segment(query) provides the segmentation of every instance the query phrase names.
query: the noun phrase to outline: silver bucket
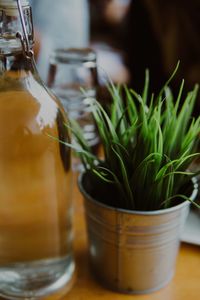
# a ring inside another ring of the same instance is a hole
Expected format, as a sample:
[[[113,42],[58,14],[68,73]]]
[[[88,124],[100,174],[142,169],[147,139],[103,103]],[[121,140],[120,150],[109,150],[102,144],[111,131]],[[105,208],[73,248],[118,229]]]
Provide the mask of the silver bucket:
[[[164,286],[170,281],[174,274],[176,258],[179,248],[181,231],[189,211],[189,202],[187,201],[168,209],[146,212],[124,210],[110,207],[100,203],[91,198],[84,189],[82,182],[84,174],[79,176],[79,187],[85,199],[85,212],[87,225],[89,244],[90,262],[95,275],[105,284],[110,288],[125,293],[132,293],[139,294],[148,293],[159,289]],[[194,189],[190,199],[195,199],[198,191],[198,185],[194,183]]]

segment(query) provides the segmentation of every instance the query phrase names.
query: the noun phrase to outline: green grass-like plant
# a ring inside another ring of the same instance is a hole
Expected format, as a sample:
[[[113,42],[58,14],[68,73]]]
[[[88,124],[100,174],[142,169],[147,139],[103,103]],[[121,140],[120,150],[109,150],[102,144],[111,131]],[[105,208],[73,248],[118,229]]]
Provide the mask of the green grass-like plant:
[[[77,146],[66,144],[76,150],[90,179],[95,186],[96,195],[100,194],[102,198],[98,200],[108,204],[105,199],[112,198],[112,205],[120,208],[145,211],[168,208],[176,204],[177,199],[181,200],[189,200],[186,188],[194,173],[188,170],[192,160],[198,156],[197,150],[200,131],[200,117],[196,118],[192,117],[192,113],[197,95],[198,91],[198,85],[183,99],[184,80],[182,81],[176,99],[168,85],[177,71],[178,65],[175,70],[156,98],[152,93],[149,97],[149,72],[146,70],[144,89],[142,95],[127,87],[115,86],[111,83],[108,87],[112,97],[112,102],[109,108],[105,110],[99,102],[94,99],[89,99],[93,116],[97,126],[104,156],[102,159],[92,153],[91,149],[84,137],[81,129],[76,122],[72,121],[72,130],[77,142]],[[105,197],[102,196],[103,189]]]

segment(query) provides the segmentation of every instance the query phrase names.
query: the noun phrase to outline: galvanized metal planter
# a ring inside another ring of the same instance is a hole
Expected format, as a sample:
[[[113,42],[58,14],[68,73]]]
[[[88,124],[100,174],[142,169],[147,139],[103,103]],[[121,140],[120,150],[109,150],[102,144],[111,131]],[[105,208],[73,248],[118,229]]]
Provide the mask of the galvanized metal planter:
[[[178,252],[180,241],[180,234],[189,210],[189,204],[187,201],[168,209],[146,212],[132,211],[114,208],[102,204],[94,199],[86,192],[82,183],[84,174],[79,176],[79,187],[85,199],[85,210],[88,234],[90,259],[95,275],[111,289],[126,293],[135,293],[139,294],[148,293],[159,289],[167,284],[171,279],[174,273],[176,258]],[[198,186],[194,183],[194,189],[190,198],[193,200],[197,194]]]

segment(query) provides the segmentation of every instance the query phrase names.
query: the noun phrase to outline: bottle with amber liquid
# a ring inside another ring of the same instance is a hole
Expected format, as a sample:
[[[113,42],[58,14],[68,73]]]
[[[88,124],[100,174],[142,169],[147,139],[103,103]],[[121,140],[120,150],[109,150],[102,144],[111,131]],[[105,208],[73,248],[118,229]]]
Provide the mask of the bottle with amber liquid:
[[[32,51],[33,41],[33,30],[31,12],[28,0],[0,0],[0,134],[0,295],[9,299],[30,298],[40,298],[49,294],[54,293],[70,284],[74,273],[74,264],[71,246],[72,242],[71,219],[71,187],[70,150],[65,145],[61,144],[59,140],[70,142],[70,138],[65,125],[67,121],[63,110],[57,100],[43,84],[36,70]]]

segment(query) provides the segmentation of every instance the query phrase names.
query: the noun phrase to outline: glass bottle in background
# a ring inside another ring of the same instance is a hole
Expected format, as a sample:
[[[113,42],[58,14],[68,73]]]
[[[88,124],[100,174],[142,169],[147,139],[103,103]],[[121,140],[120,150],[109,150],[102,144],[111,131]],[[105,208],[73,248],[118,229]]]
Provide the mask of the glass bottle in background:
[[[70,150],[50,136],[70,142],[70,136],[63,124],[68,121],[59,103],[42,83],[35,68],[32,50],[33,40],[33,31],[31,19],[31,10],[28,0],[0,0],[0,17],[1,21],[0,36],[0,296],[12,299],[27,298],[39,298],[55,292],[71,282],[74,271],[74,262],[72,253],[71,202],[71,187]]]
[[[92,116],[88,98],[96,98],[98,85],[98,81],[96,57],[96,53],[90,48],[70,48],[68,49],[56,49],[52,54],[50,58],[50,62],[48,80],[48,85],[62,102],[64,108],[68,113],[69,118],[77,121],[83,130],[85,137],[95,153],[98,149],[99,143],[99,138],[95,124]],[[77,158],[73,157],[73,170],[80,169],[80,163]]]

